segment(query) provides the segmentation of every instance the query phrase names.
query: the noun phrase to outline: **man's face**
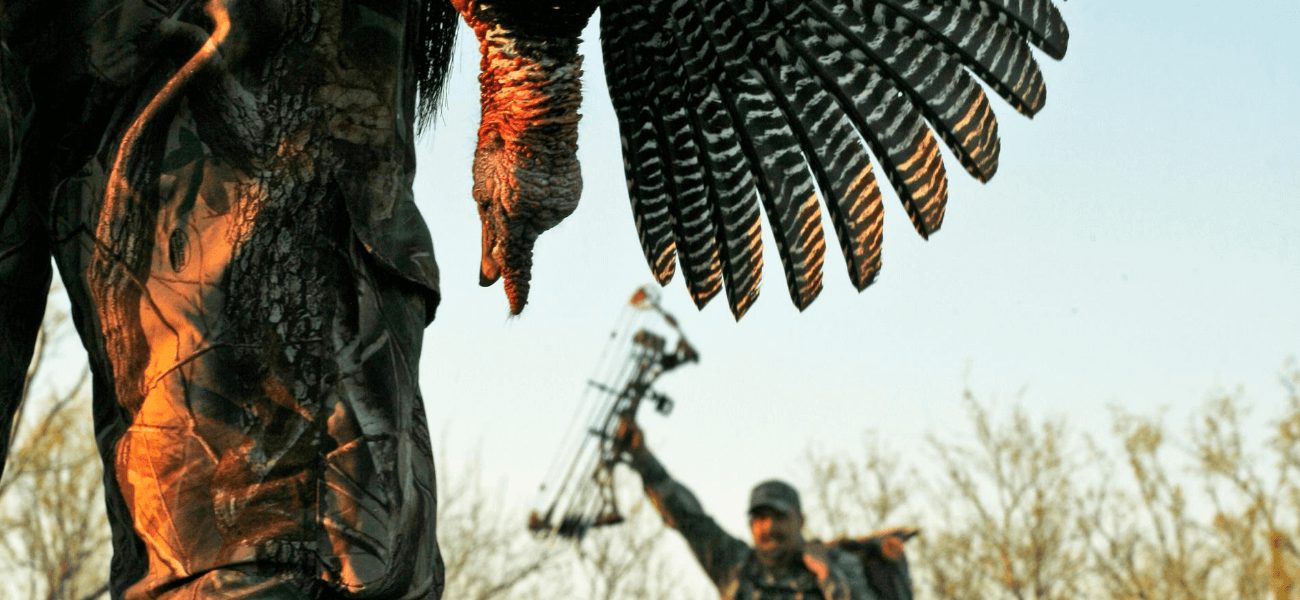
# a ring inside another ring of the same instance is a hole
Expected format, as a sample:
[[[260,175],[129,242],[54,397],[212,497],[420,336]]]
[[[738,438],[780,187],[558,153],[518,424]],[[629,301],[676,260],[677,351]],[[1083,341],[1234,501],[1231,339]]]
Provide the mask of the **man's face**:
[[[803,516],[797,512],[783,512],[770,507],[760,507],[753,510],[750,514],[750,523],[755,549],[767,551],[781,549],[797,549],[802,548],[803,542],[802,534]]]

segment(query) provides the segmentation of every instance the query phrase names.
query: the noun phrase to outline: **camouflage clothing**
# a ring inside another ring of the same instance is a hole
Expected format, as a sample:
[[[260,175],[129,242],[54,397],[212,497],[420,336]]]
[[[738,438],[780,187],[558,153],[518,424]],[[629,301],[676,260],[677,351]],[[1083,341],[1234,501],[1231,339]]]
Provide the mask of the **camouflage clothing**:
[[[423,332],[438,302],[438,277],[429,233],[414,204],[414,66],[419,0],[229,0],[230,32],[219,40],[222,19],[197,0],[0,0],[0,218],[0,424],[11,422],[42,313],[53,254],[72,301],[74,319],[92,363],[97,440],[105,465],[106,500],[113,530],[112,596],[119,599],[264,598],[432,599],[440,596],[443,578],[434,529],[435,491],[432,456],[417,372]],[[213,30],[217,53],[201,50]]]
[[[667,524],[680,532],[724,600],[877,600],[868,584],[861,562],[851,554],[815,541],[807,543],[803,555],[803,564],[779,573],[765,569],[759,561],[755,550],[743,541],[730,535],[705,513],[695,496],[681,484],[671,478],[659,462],[646,450],[633,453],[632,466],[641,474],[646,492]]]

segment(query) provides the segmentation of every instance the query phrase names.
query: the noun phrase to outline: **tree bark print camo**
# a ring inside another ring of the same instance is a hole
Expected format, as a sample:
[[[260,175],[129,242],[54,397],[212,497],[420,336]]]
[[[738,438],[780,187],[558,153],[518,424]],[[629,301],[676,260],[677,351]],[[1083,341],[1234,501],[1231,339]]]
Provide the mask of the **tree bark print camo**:
[[[2,138],[4,195],[0,197],[1,384],[0,422],[9,425],[50,279],[48,259],[52,251],[73,302],[75,318],[94,369],[97,438],[104,459],[115,550],[111,585],[114,598],[438,598],[443,570],[434,532],[435,486],[431,448],[417,374],[422,332],[438,305],[438,275],[428,231],[413,203],[414,131],[422,6],[413,0],[312,2],[97,0],[88,2],[4,3],[1,105],[8,135]]]

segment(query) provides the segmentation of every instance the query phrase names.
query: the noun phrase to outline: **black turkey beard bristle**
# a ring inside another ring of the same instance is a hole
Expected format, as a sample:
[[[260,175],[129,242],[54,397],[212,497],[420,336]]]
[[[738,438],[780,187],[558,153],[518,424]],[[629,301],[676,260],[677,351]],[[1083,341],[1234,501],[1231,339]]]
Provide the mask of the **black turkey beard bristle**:
[[[455,48],[456,37],[460,16],[448,0],[421,0],[418,28],[418,49],[416,57],[417,132],[422,133],[438,111],[448,79]]]

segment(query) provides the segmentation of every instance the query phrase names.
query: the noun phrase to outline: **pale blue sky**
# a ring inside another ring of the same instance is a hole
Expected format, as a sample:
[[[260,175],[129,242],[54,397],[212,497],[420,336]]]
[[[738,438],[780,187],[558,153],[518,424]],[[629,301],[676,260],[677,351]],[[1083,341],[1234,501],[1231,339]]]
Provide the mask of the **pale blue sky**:
[[[838,255],[828,261],[825,291],[804,315],[792,308],[771,242],[763,296],[743,321],[734,323],[722,298],[697,313],[679,280],[664,290],[664,301],[701,351],[702,362],[664,378],[678,408],[670,418],[643,418],[649,441],[672,472],[693,488],[725,526],[744,533],[744,500],[752,483],[774,475],[800,482],[799,457],[810,444],[856,452],[863,431],[875,428],[895,449],[921,448],[923,433],[962,429],[961,389],[1008,404],[1016,398],[1035,415],[1064,415],[1076,429],[1107,433],[1111,403],[1146,413],[1169,405],[1172,425],[1212,391],[1243,386],[1262,420],[1283,397],[1276,379],[1285,358],[1300,351],[1300,67],[1300,6],[1292,0],[1270,0],[1234,5],[1149,0],[1145,2],[1070,2],[1061,6],[1071,30],[1070,52],[1061,64],[1042,58],[1050,97],[1045,110],[1031,122],[995,99],[1003,140],[1001,170],[989,185],[978,185],[950,161],[951,195],[944,228],[927,243],[917,237],[888,191],[883,274],[861,295],[852,290]],[[478,119],[476,50],[466,29],[447,110],[422,144],[416,194],[432,231],[442,273],[444,301],[426,336],[422,380],[433,430],[451,427],[446,460],[454,464],[481,443],[484,480],[503,483],[509,502],[526,505],[550,462],[608,333],[632,289],[651,280],[637,243],[623,182],[619,143],[595,43],[587,43],[586,99],[579,143],[586,189],[576,214],[538,242],[531,303],[520,318],[509,318],[503,291],[477,287],[479,224],[470,193],[470,165]]]

